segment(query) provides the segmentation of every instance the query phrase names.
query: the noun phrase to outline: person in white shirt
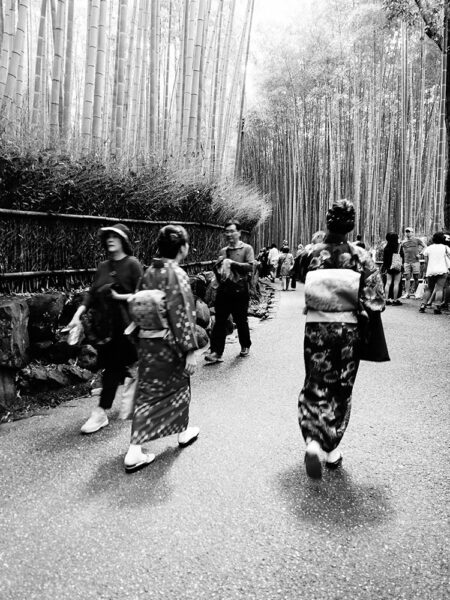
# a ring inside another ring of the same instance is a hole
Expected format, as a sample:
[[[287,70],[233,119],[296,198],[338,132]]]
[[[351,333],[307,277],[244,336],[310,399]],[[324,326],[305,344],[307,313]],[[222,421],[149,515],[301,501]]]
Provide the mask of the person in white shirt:
[[[424,313],[429,299],[433,294],[434,298],[434,314],[441,314],[441,306],[443,299],[443,293],[450,267],[450,249],[445,244],[445,234],[442,232],[436,232],[433,236],[431,245],[426,248],[423,253],[425,260],[425,277],[426,287],[422,303],[418,311]]]
[[[278,266],[279,254],[280,254],[277,248],[276,244],[272,244],[268,254],[268,261],[270,268],[270,277],[273,283],[275,281],[277,268]]]

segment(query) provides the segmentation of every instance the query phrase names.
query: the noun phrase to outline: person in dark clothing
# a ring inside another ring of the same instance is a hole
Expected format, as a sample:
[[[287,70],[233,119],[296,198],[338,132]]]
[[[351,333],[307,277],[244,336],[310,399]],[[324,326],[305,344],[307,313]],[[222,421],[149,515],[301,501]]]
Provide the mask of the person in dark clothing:
[[[363,243],[361,234],[357,234],[356,237],[355,245],[360,247],[364,249],[366,248],[366,246],[364,242]]]
[[[259,264],[259,275],[261,278],[268,277],[270,270],[268,259],[269,250],[264,246],[260,251],[257,257],[257,260]]]
[[[240,356],[244,357],[248,356],[251,344],[248,322],[249,288],[248,277],[254,267],[254,252],[252,247],[240,240],[241,230],[239,222],[235,220],[229,220],[225,226],[225,233],[229,244],[220,251],[219,259],[215,267],[216,276],[219,282],[215,303],[215,321],[211,336],[211,352],[205,356],[206,362],[210,364],[221,362],[225,344],[227,319],[231,313],[236,324],[241,349]]]
[[[393,304],[395,307],[404,304],[399,300],[400,284],[402,275],[404,260],[404,254],[403,249],[399,241],[398,234],[394,232],[388,232],[386,236],[387,243],[383,251],[383,261],[381,271],[386,277],[385,290],[385,295],[387,299],[389,296],[389,291],[392,284],[393,290],[393,301],[386,300],[387,305]]]
[[[133,256],[129,239],[130,231],[125,225],[119,223],[112,226],[100,228],[100,237],[102,245],[108,254],[108,260],[100,263],[92,285],[68,326],[72,328],[80,324],[81,317],[89,307],[96,306],[102,311],[107,311],[110,317],[111,328],[109,341],[97,347],[98,357],[98,366],[103,369],[102,380],[102,390],[98,407],[93,410],[91,415],[80,431],[86,434],[93,433],[109,424],[106,410],[111,408],[117,389],[129,373],[128,368],[137,361],[137,352],[132,342],[123,332],[130,323],[128,312],[127,300],[132,297],[143,274],[143,269],[138,259]]]

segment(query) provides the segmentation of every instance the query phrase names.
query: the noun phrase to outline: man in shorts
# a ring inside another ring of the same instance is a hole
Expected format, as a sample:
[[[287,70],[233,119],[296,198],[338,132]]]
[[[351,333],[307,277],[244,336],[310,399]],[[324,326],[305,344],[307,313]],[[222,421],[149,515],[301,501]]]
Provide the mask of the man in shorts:
[[[414,236],[414,231],[410,226],[405,229],[406,239],[401,244],[404,254],[404,264],[405,286],[405,290],[402,299],[407,298],[414,295],[418,285],[420,272],[420,268],[419,255],[422,253],[426,246],[420,239]],[[410,293],[410,285],[411,275],[414,280],[414,288]]]

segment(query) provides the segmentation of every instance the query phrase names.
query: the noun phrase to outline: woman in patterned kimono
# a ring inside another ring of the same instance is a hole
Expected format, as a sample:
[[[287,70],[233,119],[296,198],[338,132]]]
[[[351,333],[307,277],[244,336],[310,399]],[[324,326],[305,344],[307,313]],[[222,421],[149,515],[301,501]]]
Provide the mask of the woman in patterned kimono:
[[[306,443],[305,463],[307,474],[316,480],[322,476],[322,462],[332,469],[342,463],[342,454],[338,448],[350,418],[352,391],[360,360],[360,338],[357,314],[359,300],[367,310],[382,312],[385,307],[383,283],[378,268],[367,251],[348,242],[347,235],[354,227],[355,213],[353,205],[345,199],[333,204],[326,216],[328,232],[322,243],[315,244],[303,258],[301,266],[301,280],[305,281],[306,324],[304,341],[305,381],[299,396],[299,424]]]
[[[198,347],[195,329],[195,304],[188,277],[178,264],[187,256],[189,249],[188,236],[184,228],[173,225],[167,225],[160,230],[157,242],[160,258],[155,258],[143,277],[140,290],[159,290],[164,293],[162,325],[160,329],[139,329],[138,368],[138,381],[136,391],[130,446],[124,460],[125,471],[133,472],[151,463],[156,458],[154,454],[144,453],[141,446],[149,441],[177,433],[179,446],[184,447],[196,440],[199,434],[199,427],[189,427],[190,378],[196,367],[195,351]]]

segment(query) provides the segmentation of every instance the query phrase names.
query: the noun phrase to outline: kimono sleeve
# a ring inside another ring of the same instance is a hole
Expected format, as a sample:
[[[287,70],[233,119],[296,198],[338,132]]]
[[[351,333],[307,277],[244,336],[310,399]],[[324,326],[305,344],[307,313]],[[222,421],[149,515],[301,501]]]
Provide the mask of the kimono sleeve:
[[[361,260],[361,264],[363,268],[362,278],[361,301],[364,307],[373,312],[382,312],[385,307],[385,297],[383,281],[379,270],[375,262],[367,251],[361,251],[364,252],[364,256]]]
[[[168,276],[168,283],[166,291],[167,315],[171,330],[174,336],[177,345],[183,354],[198,348],[195,326],[196,326],[196,318],[195,303],[188,277],[181,269],[170,269]]]

